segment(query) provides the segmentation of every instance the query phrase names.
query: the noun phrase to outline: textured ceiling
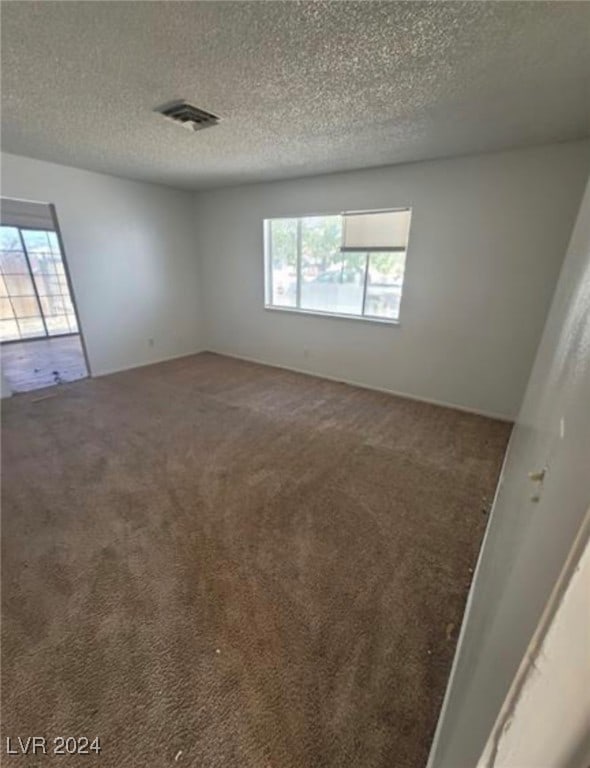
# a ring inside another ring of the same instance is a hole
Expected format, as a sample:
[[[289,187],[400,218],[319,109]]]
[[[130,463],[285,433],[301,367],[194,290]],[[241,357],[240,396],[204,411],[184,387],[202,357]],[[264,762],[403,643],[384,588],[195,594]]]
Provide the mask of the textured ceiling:
[[[590,134],[590,3],[579,2],[45,2],[2,2],[2,147],[7,151],[129,177],[194,189],[257,180],[282,178],[579,138]],[[184,98],[223,117],[221,125],[192,134],[153,112],[153,108],[174,98]]]

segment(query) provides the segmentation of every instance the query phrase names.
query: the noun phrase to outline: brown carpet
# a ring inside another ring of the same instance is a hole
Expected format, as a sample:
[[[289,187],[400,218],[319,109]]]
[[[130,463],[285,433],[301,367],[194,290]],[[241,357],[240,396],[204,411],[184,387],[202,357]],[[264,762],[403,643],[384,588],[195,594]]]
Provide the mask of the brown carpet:
[[[416,768],[425,764],[450,666],[468,587],[511,426],[497,421],[206,353],[197,356],[47,390],[18,396],[3,404],[2,546],[3,650],[3,736],[100,736],[101,756],[41,758],[38,765],[195,766],[202,768]],[[31,756],[9,758],[10,766],[37,765]]]

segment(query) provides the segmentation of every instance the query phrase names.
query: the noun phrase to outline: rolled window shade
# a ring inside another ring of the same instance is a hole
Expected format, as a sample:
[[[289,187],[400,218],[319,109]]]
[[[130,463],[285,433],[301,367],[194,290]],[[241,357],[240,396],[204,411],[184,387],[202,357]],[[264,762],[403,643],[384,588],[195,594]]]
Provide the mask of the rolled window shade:
[[[50,209],[48,204],[5,198],[0,198],[0,224],[3,226],[13,226],[24,228],[34,228],[50,230],[54,230],[54,225]]]
[[[410,208],[401,210],[358,213],[343,213],[343,234],[342,251],[402,251],[406,249],[408,240],[411,212]]]

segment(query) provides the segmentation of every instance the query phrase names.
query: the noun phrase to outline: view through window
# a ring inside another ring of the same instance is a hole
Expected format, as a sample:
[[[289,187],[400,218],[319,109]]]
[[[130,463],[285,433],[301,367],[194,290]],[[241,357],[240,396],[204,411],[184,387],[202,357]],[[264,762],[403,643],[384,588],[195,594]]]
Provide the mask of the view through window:
[[[367,212],[367,226],[359,247],[347,249],[343,238],[345,215],[316,216],[265,220],[265,250],[266,306],[270,307],[381,320],[395,322],[399,318],[406,254],[407,234],[402,245],[385,242],[382,236],[377,250],[372,246],[363,251],[363,242],[370,242],[371,228],[376,231],[371,214]],[[407,219],[409,227],[409,211],[401,211]]]
[[[42,229],[29,229],[12,226],[0,226],[0,342],[78,333],[78,327],[57,236],[54,231]]]

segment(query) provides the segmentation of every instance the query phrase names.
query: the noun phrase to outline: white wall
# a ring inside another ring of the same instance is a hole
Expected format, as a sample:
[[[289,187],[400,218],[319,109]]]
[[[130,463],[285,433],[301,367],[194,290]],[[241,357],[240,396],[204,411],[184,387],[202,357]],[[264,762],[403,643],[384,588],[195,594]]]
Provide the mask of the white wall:
[[[590,509],[571,555],[547,607],[530,649],[522,664],[482,758],[477,768],[535,768],[546,765],[552,768],[588,768],[590,755],[590,661],[588,655],[590,647],[590,618],[589,607],[590,585]]]
[[[590,182],[581,206],[521,410],[515,426],[472,589],[448,693],[429,766],[433,768],[471,768],[476,764],[587,510],[590,494]],[[538,503],[530,501],[534,488],[527,473],[548,467]]]
[[[196,352],[203,348],[202,323],[199,301],[198,261],[195,253],[192,195],[152,184],[140,183],[3,153],[1,171],[1,195],[55,204],[92,371],[96,375]],[[148,343],[149,337],[155,341],[152,348]]]
[[[586,141],[525,150],[414,164],[205,192],[196,196],[197,243],[206,295],[207,346],[211,349],[507,417],[514,417],[520,404],[583,189],[589,163],[590,145]],[[356,209],[411,206],[413,211],[400,326],[393,327],[352,320],[318,318],[263,310],[263,218]]]
[[[209,348],[506,417],[515,415],[523,392],[559,268],[590,157],[590,143],[585,141],[528,150],[415,164],[214,191],[196,195],[3,153],[1,195],[56,204],[92,371],[96,375]],[[262,218],[273,216],[409,205],[414,208],[400,326],[392,327],[359,321],[288,315],[263,309]]]

